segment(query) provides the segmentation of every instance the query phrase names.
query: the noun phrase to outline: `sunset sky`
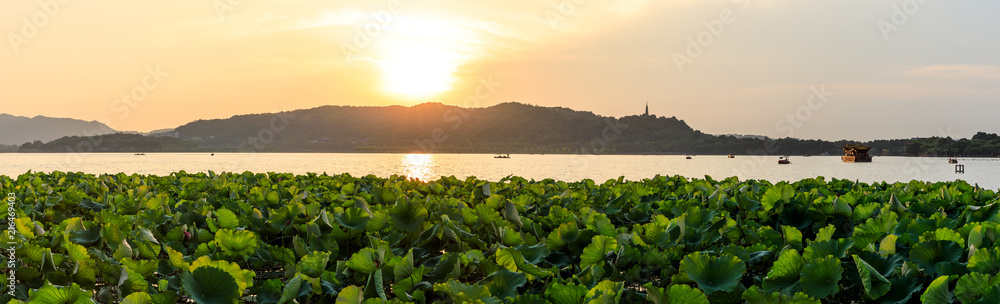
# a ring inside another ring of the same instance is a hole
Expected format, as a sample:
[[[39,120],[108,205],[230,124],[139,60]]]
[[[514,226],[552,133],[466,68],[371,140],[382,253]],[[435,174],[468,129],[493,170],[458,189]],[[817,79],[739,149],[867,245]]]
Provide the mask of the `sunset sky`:
[[[938,136],[969,137],[977,131],[1000,132],[1000,17],[1000,1],[884,1],[880,0],[810,1],[775,0],[675,1],[512,0],[491,2],[447,0],[280,0],[201,0],[133,1],[10,0],[0,2],[0,31],[6,39],[0,46],[0,113],[27,116],[39,115],[101,121],[119,130],[147,131],[175,127],[194,120],[331,105],[412,105],[429,102],[481,107],[512,101],[545,106],[559,106],[617,117],[641,113],[647,100],[652,114],[683,119],[694,128],[713,134],[729,133],[836,140]]]

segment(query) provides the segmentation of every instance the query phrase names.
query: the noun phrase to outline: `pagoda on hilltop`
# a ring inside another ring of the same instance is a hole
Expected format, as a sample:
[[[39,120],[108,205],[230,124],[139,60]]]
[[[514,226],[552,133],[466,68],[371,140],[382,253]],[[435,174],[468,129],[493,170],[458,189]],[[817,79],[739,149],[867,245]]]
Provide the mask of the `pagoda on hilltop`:
[[[871,162],[872,158],[869,154],[870,147],[864,146],[860,144],[855,145],[849,144],[843,147],[845,153],[842,157],[843,162]]]

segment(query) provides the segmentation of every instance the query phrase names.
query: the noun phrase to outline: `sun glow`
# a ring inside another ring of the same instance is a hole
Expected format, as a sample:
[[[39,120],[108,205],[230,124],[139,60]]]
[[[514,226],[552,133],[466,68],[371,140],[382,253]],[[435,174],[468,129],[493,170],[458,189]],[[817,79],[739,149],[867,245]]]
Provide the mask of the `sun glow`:
[[[437,164],[432,154],[404,154],[400,160],[399,165],[403,175],[412,178],[416,178],[423,181],[427,181],[433,179],[435,174],[437,174],[436,170]]]
[[[379,67],[382,73],[382,81],[383,89],[387,92],[415,98],[429,97],[450,90],[455,80],[454,73],[460,63],[459,56],[448,50],[437,46],[416,42],[401,42],[383,59],[379,63]]]
[[[388,93],[410,98],[427,98],[451,90],[455,80],[455,74],[459,67],[471,59],[470,52],[478,42],[470,34],[444,22],[436,20],[409,18],[400,18],[379,46],[376,61],[381,74],[382,90]]]

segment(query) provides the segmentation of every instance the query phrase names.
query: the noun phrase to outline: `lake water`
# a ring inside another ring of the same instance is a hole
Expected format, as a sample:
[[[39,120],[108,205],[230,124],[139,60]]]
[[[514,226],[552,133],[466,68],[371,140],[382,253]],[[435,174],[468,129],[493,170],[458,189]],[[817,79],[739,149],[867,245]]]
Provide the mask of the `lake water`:
[[[600,182],[622,176],[634,180],[661,175],[678,175],[701,178],[708,175],[716,179],[735,176],[745,179],[783,180],[793,181],[820,176],[858,180],[864,182],[888,182],[917,180],[928,181],[950,181],[961,179],[991,189],[1000,189],[1000,158],[961,158],[959,163],[965,165],[965,173],[955,173],[955,166],[943,158],[877,157],[871,163],[843,163],[838,156],[791,157],[791,165],[777,165],[777,156],[748,156],[738,155],[732,159],[722,156],[695,156],[689,160],[682,156],[604,155],[511,155],[511,159],[494,159],[492,155],[478,154],[359,154],[313,153],[218,153],[212,156],[208,153],[152,153],[141,156],[125,153],[64,154],[2,153],[0,157],[0,175],[15,177],[30,170],[38,172],[63,171],[78,171],[97,174],[106,173],[132,173],[162,175],[181,170],[189,172],[211,171],[220,172],[286,172],[301,174],[310,172],[334,174],[347,173],[357,176],[372,174],[382,177],[397,174],[426,180],[453,175],[461,178],[472,176],[494,181],[510,174],[536,180],[548,178],[567,181],[577,181],[588,178]]]

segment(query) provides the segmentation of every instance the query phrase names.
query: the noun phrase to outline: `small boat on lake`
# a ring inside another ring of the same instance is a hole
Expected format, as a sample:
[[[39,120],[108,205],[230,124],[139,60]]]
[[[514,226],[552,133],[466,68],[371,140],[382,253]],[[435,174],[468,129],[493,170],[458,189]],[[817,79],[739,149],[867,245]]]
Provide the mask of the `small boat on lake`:
[[[692,159],[692,156],[688,155],[690,156],[686,156],[685,159]]]
[[[728,158],[733,159],[731,158],[735,158],[735,154],[732,154],[732,153],[728,155]]]
[[[787,155],[783,157],[779,157],[778,164],[789,164],[791,163]]]
[[[499,154],[493,157],[496,159],[508,159],[510,158],[510,154],[509,153],[507,154]]]
[[[957,158],[953,157],[952,157],[948,159],[948,163],[951,164],[957,164],[958,162]]]

